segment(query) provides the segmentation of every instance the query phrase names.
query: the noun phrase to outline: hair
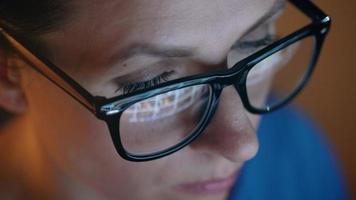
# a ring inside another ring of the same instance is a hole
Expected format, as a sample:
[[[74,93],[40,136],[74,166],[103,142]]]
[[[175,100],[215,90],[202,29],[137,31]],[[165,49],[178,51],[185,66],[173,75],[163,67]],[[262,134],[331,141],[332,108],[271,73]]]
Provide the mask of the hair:
[[[61,0],[0,0],[0,24],[4,26],[8,27],[20,34],[30,35],[41,34],[51,31],[59,27],[61,23],[65,21],[66,4]]]
[[[67,0],[0,0],[0,27],[10,30],[16,34],[21,40],[21,41],[33,46],[41,47],[43,45],[39,40],[39,36],[42,34],[48,33],[58,29],[68,20],[67,4],[70,2],[63,2]],[[13,53],[11,46],[6,41],[4,37],[0,37],[0,48],[9,53]],[[4,111],[0,107],[0,125],[10,118],[10,114]]]
[[[69,12],[67,10],[68,5],[69,1],[65,0],[0,0],[0,27],[7,29],[16,34],[17,38],[24,43],[30,46],[34,46],[39,48],[43,45],[39,39],[40,35],[54,31],[60,28],[67,21]],[[1,47],[7,50],[11,49],[4,40],[4,38],[0,38],[0,43]]]

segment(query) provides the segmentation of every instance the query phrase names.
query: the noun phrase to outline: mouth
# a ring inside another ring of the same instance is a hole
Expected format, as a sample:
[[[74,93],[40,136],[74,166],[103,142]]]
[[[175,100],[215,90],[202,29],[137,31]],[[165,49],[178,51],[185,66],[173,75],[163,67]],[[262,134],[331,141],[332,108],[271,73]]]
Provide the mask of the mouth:
[[[180,192],[196,195],[217,195],[229,192],[232,187],[234,184],[239,174],[239,171],[238,171],[227,177],[217,178],[213,178],[202,181],[191,182],[189,183],[184,183],[177,186],[176,189]]]

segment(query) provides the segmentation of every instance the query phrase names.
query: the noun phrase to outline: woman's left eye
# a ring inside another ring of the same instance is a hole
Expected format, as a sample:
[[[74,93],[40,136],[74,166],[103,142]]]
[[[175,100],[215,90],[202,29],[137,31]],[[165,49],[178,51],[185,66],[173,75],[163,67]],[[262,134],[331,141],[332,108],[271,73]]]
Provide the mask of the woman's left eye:
[[[270,33],[268,33],[261,36],[257,37],[257,39],[251,37],[247,38],[245,37],[236,42],[231,48],[231,50],[228,56],[228,66],[232,66],[236,63],[253,54],[276,41],[278,38],[274,35]]]
[[[129,82],[121,84],[119,84],[119,86],[117,90],[115,92],[123,91],[121,92],[124,94],[129,94],[136,91],[146,89],[157,85],[164,82],[168,81],[168,79],[176,72],[173,70],[171,71],[166,71],[160,74],[149,80],[140,81],[136,82]]]
[[[275,41],[277,37],[276,36],[271,34],[267,34],[266,36],[260,39],[254,40],[250,40],[240,41],[233,45],[232,49],[237,50],[247,51],[247,52],[251,51],[255,51],[260,49],[271,44]]]

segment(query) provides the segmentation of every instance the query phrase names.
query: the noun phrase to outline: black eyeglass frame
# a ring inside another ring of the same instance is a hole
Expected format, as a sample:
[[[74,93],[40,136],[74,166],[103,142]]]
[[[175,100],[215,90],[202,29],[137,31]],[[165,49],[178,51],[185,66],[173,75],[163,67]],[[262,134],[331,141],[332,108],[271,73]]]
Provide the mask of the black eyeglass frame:
[[[33,68],[66,92],[84,106],[98,118],[105,121],[107,124],[116,150],[122,158],[131,161],[147,161],[160,158],[173,153],[181,149],[190,143],[200,135],[207,126],[217,107],[222,89],[233,84],[238,93],[245,108],[250,112],[256,114],[261,114],[273,111],[283,106],[292,100],[303,88],[309,79],[314,69],[326,35],[330,28],[331,20],[325,13],[309,0],[288,0],[295,6],[312,20],[310,24],[283,38],[273,43],[240,61],[229,69],[217,72],[191,76],[170,81],[163,83],[151,88],[138,91],[131,94],[117,96],[109,99],[104,97],[94,96],[68,75],[55,65],[39,53],[27,47],[19,42],[14,31],[7,27],[0,27],[0,32],[14,47],[20,54],[31,63]],[[126,151],[121,142],[119,122],[122,114],[126,109],[135,103],[159,94],[173,90],[181,89],[189,86],[200,85],[207,84],[212,88],[212,98],[209,102],[208,110],[198,126],[192,134],[179,143],[174,146],[162,151],[150,154],[142,155],[134,155]],[[300,84],[285,100],[272,107],[268,107],[265,109],[259,109],[252,106],[248,99],[246,83],[248,73],[255,65],[271,55],[296,42],[310,36],[315,38],[314,52],[307,72]]]

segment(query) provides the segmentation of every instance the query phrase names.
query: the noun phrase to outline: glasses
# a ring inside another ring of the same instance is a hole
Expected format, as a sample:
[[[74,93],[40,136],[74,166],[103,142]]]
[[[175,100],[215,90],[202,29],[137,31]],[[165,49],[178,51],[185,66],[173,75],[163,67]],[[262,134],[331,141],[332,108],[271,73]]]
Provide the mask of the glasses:
[[[32,67],[70,95],[100,119],[107,123],[114,145],[119,155],[123,158],[130,161],[146,161],[160,158],[176,152],[192,142],[204,131],[218,106],[220,94],[225,87],[232,86],[236,89],[246,110],[255,114],[261,114],[273,111],[290,102],[302,89],[309,79],[315,66],[325,37],[329,29],[330,23],[330,18],[314,4],[307,0],[289,0],[289,2],[310,19],[312,22],[289,35],[280,39],[239,61],[230,68],[216,72],[196,75],[165,82],[149,88],[110,98],[94,96],[63,71],[39,53],[18,41],[16,33],[5,27],[0,28],[0,32],[19,53],[30,62]],[[296,56],[296,51],[304,51],[304,49],[310,50],[310,55],[303,64],[298,64],[298,71],[295,75],[296,78],[283,88],[282,92],[270,97],[269,90],[272,81],[267,78],[274,78],[290,65],[290,62],[285,62],[288,58]]]

